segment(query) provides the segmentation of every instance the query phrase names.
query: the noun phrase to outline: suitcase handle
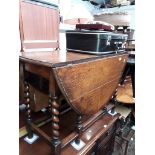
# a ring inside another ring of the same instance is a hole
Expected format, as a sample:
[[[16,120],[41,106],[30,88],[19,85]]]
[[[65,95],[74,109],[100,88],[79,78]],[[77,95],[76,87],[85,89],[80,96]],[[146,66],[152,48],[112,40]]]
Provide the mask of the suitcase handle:
[[[114,42],[114,44],[118,50],[121,48],[123,48],[123,43],[121,42]],[[120,45],[122,46],[119,46]]]
[[[114,44],[119,51],[120,46],[119,48],[118,44],[119,46],[119,42],[114,42]]]

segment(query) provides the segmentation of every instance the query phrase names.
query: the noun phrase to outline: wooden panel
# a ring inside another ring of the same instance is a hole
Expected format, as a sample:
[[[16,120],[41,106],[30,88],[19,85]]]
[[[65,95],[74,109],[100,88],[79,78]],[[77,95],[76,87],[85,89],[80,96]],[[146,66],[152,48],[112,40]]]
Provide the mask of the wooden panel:
[[[107,84],[99,86],[101,87],[96,88],[91,91],[87,93],[83,92],[83,94],[80,98],[76,99],[75,100],[71,102],[72,106],[78,111],[83,114],[94,114],[106,105],[111,97],[113,93],[117,86],[119,79],[119,78],[116,79],[112,81]]]
[[[19,103],[22,104],[23,104],[25,100],[24,97],[24,85],[23,80],[24,82],[23,69],[23,64],[21,63],[19,63]]]
[[[60,76],[60,80],[59,82],[65,86],[65,89],[72,93],[68,93],[67,96],[71,99],[69,100],[74,100],[80,96],[82,95],[80,94],[86,93],[97,88],[118,77],[122,71],[125,65],[124,60],[125,58],[125,62],[127,61],[127,57],[125,56],[114,56],[116,57],[105,58],[99,59],[101,60],[96,60],[84,63],[72,65],[67,66],[58,68],[55,71],[59,78]],[[72,89],[77,90],[72,92],[71,91]]]
[[[42,66],[30,64],[26,63],[25,66],[25,70],[36,74],[46,78],[49,79],[50,72],[50,68]]]
[[[92,59],[98,56],[94,55],[86,54],[84,54],[72,52],[63,51],[56,50],[55,51],[49,52],[21,52],[20,55],[20,59],[21,61],[25,61],[27,63],[31,63],[29,62],[36,64],[38,64],[51,67],[54,65],[63,63],[64,64],[72,63],[78,61],[86,61],[86,59]]]
[[[106,140],[102,139],[102,142],[100,143],[96,152],[96,155],[111,155],[113,151],[114,146],[114,142],[115,134],[113,134],[113,136],[112,134],[110,138]]]
[[[48,107],[48,101],[49,99],[48,94],[45,94],[39,91],[32,86],[30,84],[30,92],[31,104],[31,108],[34,109],[32,110],[36,112],[42,109],[43,108]]]
[[[24,1],[21,1],[20,4],[20,23],[21,39],[24,52],[25,51],[29,49],[40,48],[46,48],[44,49],[52,48],[56,48],[58,47],[59,33],[59,13],[58,9],[50,8],[44,5],[39,5],[35,4],[35,2],[32,3]]]
[[[108,101],[111,97],[113,92],[117,86],[118,82],[123,70],[127,60],[127,55],[123,55],[123,56],[118,55],[116,56],[98,59],[93,61],[89,61],[84,63],[72,64],[67,66],[54,68],[54,73],[57,80],[57,82],[61,90],[71,106],[79,113],[82,114],[93,114],[95,113],[103,107]]]

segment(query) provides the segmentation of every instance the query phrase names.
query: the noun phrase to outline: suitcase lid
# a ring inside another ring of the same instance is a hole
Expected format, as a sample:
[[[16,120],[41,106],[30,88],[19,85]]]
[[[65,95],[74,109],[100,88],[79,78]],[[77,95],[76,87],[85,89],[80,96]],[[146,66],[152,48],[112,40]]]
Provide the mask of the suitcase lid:
[[[113,31],[114,30],[114,26],[110,24],[109,25],[105,24],[76,24],[76,29],[82,30],[80,29],[91,30],[95,30],[108,31]]]
[[[81,30],[83,31],[77,30],[70,30],[66,31],[66,33],[67,37],[69,33],[70,34],[75,34],[79,36],[79,35],[83,35],[81,36],[87,39],[91,37],[93,39],[109,39],[107,40],[116,39],[127,40],[128,35],[126,34],[117,33],[113,32],[105,31],[97,31],[93,30],[95,31],[85,30]]]

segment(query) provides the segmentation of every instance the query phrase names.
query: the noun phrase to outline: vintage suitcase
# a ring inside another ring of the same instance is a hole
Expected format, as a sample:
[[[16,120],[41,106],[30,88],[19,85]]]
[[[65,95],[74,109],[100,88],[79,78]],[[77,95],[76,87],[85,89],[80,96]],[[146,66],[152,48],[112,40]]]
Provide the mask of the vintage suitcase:
[[[104,31],[94,31],[84,30],[78,31],[80,30],[75,31],[71,30],[70,31],[66,31],[66,46],[68,51],[83,52],[83,53],[98,54],[108,54],[120,52],[124,52],[125,46],[127,39],[127,35],[125,34],[120,34],[112,32]]]

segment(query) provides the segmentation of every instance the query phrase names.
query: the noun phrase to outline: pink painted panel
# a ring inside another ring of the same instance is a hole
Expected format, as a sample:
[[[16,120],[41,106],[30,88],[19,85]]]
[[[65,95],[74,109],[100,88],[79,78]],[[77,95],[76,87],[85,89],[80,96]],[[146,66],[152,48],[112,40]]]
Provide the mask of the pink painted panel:
[[[32,48],[57,48],[59,43],[58,44],[59,36],[59,13],[58,9],[55,9],[47,7],[44,5],[37,5],[33,3],[30,3],[25,1],[21,1],[20,4],[20,24],[21,38],[23,49]]]

